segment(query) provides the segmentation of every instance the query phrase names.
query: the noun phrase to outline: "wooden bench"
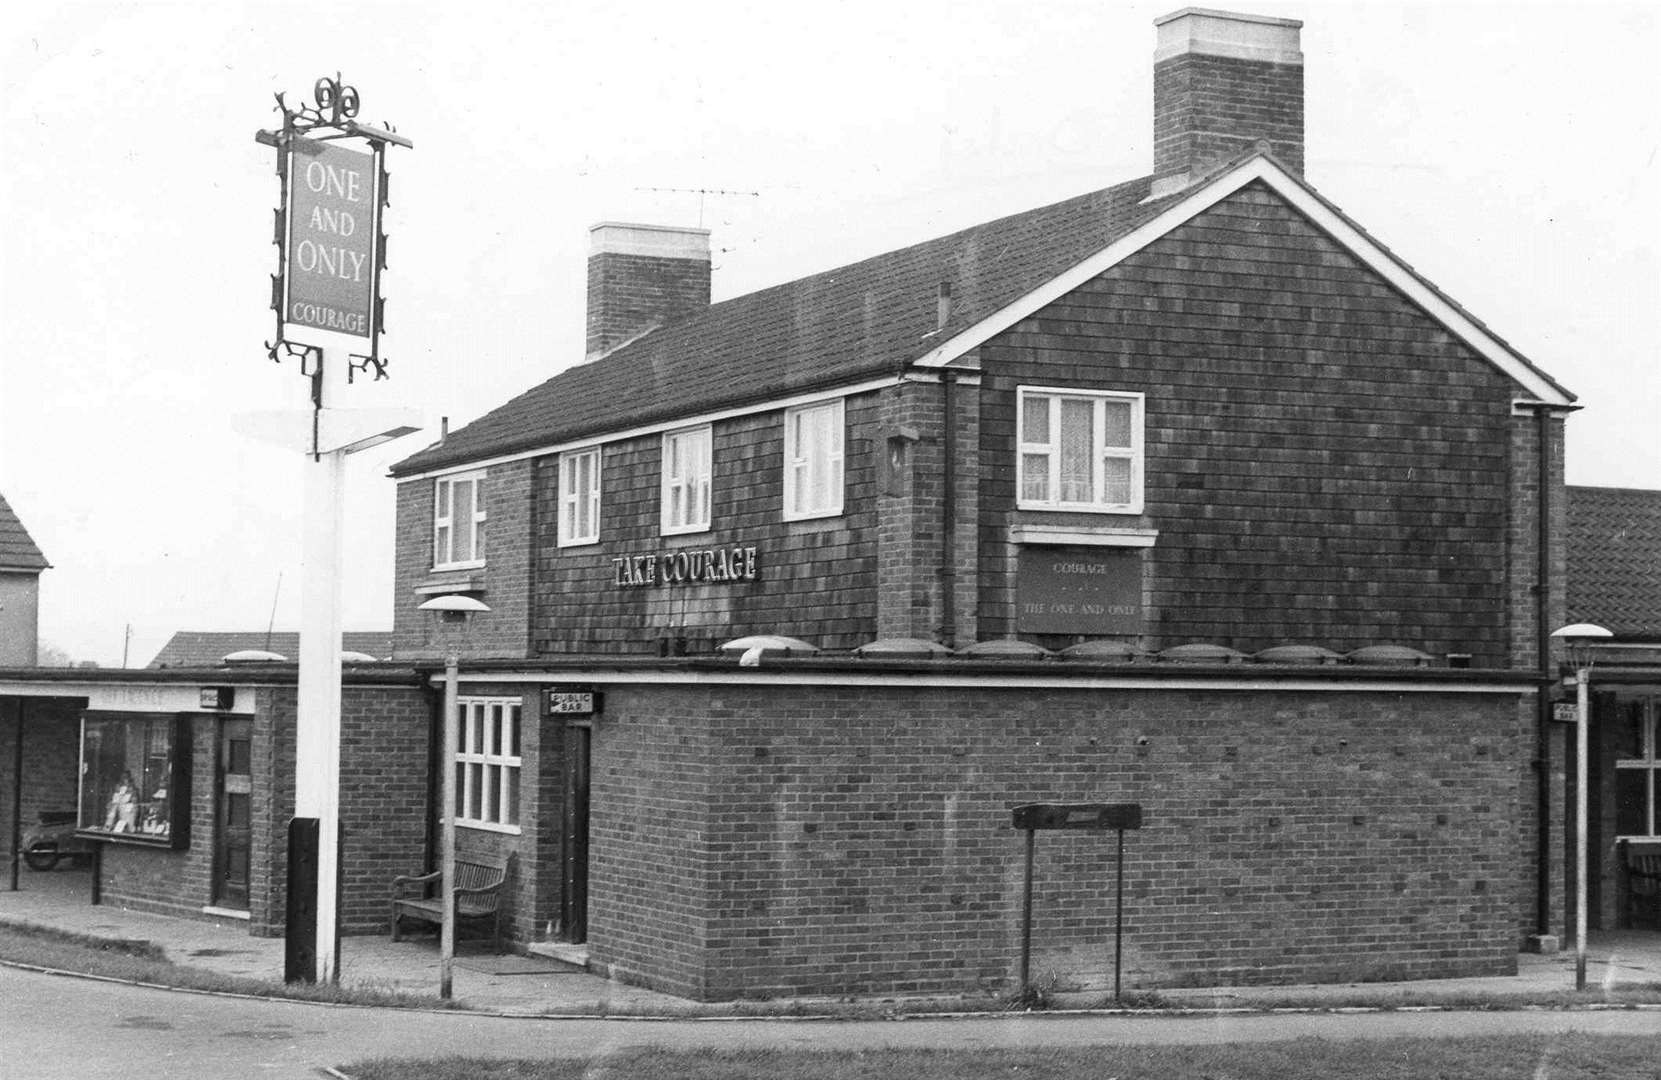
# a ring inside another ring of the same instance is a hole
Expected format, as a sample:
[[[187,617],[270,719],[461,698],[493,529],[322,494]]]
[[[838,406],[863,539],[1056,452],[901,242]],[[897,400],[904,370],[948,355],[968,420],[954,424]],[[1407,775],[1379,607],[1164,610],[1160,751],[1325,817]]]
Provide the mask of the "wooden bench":
[[[494,950],[501,953],[501,895],[507,876],[509,857],[458,853],[455,865],[455,910],[458,935],[462,923],[490,920]],[[400,941],[400,920],[404,918],[440,925],[442,921],[442,903],[439,895],[441,871],[422,875],[401,875],[394,878],[391,890],[391,940]]]
[[[1628,926],[1633,925],[1633,918],[1641,908],[1648,907],[1648,917],[1653,928],[1661,930],[1661,840],[1627,840],[1622,842],[1626,885],[1627,917]]]

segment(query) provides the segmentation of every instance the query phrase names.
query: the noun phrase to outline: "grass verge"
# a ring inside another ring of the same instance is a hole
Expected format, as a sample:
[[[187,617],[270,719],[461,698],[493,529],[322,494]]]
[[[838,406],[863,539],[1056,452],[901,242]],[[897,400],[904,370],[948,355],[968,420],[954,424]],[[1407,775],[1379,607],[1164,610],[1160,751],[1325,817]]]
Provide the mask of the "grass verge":
[[[453,1004],[437,998],[361,985],[350,986],[297,984],[235,976],[172,963],[161,948],[149,942],[101,938],[29,924],[0,923],[0,960],[42,968],[93,975],[123,981],[211,992],[355,1005],[413,1008],[451,1008]]]
[[[1168,1080],[1181,1077],[1214,1080],[1311,1080],[1342,1076],[1348,1080],[1426,1080],[1430,1078],[1497,1080],[1546,1075],[1555,1080],[1654,1080],[1661,1039],[1625,1036],[1540,1035],[1528,1036],[1343,1041],[1309,1038],[1272,1043],[1002,1050],[743,1051],[686,1053],[656,1050],[624,1050],[596,1057],[538,1061],[453,1058],[428,1061],[391,1058],[361,1062],[340,1069],[352,1080],[734,1080],[840,1080],[902,1076],[912,1080]]]

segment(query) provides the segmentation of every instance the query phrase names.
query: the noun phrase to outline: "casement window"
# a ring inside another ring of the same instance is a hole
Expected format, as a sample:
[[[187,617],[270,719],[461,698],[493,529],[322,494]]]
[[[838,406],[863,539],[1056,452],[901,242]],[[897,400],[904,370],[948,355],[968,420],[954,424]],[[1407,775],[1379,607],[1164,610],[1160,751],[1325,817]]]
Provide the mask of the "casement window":
[[[516,698],[461,697],[458,701],[458,738],[453,757],[456,780],[455,820],[457,825],[518,833],[521,756],[521,701]]]
[[[839,400],[787,410],[785,414],[784,467],[784,520],[796,520],[839,515],[843,507],[844,465],[844,403]]]
[[[1661,713],[1661,696],[1618,700],[1614,727],[1615,767],[1616,831],[1619,836],[1642,838],[1661,836],[1661,789]]]
[[[482,471],[439,477],[435,483],[433,569],[482,566],[485,561],[485,475]]]
[[[661,530],[664,535],[707,531],[710,527],[711,459],[711,428],[707,425],[666,433],[663,438],[662,459],[662,491]]]
[[[558,545],[562,547],[596,543],[599,538],[601,448],[593,447],[588,449],[562,452],[559,465]]]
[[[1019,508],[1071,511],[1141,513],[1143,497],[1143,394],[1036,387],[1018,389],[1019,431]]]

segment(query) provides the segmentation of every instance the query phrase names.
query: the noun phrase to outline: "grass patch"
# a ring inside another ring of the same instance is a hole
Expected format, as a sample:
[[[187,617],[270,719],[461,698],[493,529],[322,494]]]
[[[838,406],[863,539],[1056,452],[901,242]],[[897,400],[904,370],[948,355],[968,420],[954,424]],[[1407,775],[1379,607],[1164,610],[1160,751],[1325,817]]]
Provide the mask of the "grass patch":
[[[451,1008],[457,1006],[437,998],[363,985],[289,984],[278,981],[235,976],[177,964],[167,959],[165,951],[151,942],[101,938],[36,925],[0,923],[0,959],[30,966],[92,975],[123,981],[221,993],[345,1004],[411,1008]]]
[[[685,1053],[657,1050],[625,1050],[598,1057],[538,1061],[455,1058],[435,1060],[379,1059],[346,1066],[341,1070],[353,1080],[845,1080],[897,1076],[913,1080],[1169,1080],[1322,1080],[1339,1075],[1349,1080],[1515,1080],[1519,1077],[1548,1076],[1554,1080],[1654,1080],[1661,1039],[1627,1036],[1541,1035],[1444,1039],[1334,1040],[1307,1038],[1282,1042],[1170,1047],[1166,1046],[999,1050],[746,1051]]]

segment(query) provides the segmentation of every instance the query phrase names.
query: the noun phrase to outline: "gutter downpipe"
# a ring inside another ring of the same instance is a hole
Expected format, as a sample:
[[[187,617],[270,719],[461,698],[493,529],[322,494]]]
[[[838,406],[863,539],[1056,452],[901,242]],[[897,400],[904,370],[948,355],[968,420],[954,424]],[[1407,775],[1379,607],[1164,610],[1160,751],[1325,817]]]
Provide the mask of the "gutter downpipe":
[[[1536,934],[1542,938],[1551,935],[1551,806],[1550,761],[1551,704],[1549,692],[1552,678],[1550,624],[1551,516],[1550,451],[1550,409],[1544,402],[1531,403],[1536,420],[1537,550],[1536,581],[1534,585],[1537,665],[1540,684],[1536,697],[1536,738],[1535,753],[1537,844],[1535,856],[1536,896]]]
[[[943,472],[941,556],[940,578],[942,591],[941,642],[955,649],[955,589],[956,579],[955,556],[955,471],[956,444],[953,388],[956,380],[956,372],[948,368],[942,368],[943,453],[945,458]]]

